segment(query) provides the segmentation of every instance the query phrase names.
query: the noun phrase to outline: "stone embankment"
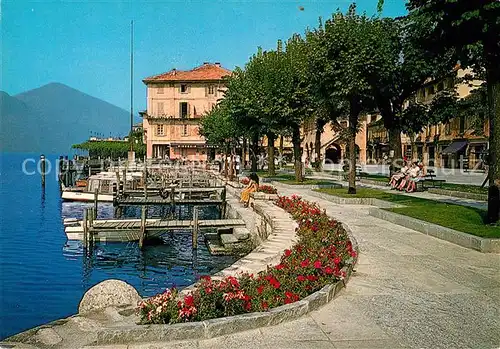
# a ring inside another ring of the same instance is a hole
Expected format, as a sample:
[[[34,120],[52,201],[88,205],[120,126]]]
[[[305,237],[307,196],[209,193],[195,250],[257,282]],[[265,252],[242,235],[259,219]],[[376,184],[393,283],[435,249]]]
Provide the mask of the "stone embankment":
[[[348,277],[342,282],[328,286],[300,301],[273,309],[264,313],[253,313],[192,323],[169,325],[137,325],[139,319],[134,309],[141,298],[133,287],[119,280],[108,280],[93,287],[84,295],[79,306],[79,313],[68,318],[55,321],[32,329],[8,338],[3,344],[18,348],[76,348],[87,346],[144,342],[203,339],[215,337],[245,330],[273,325],[298,318],[332,300],[344,286],[352,271],[350,266],[344,270]],[[267,266],[279,263],[284,250],[291,247],[295,240],[295,230],[297,225],[290,215],[272,203],[277,196],[259,193],[252,196],[250,208],[245,208],[239,202],[239,194],[242,188],[236,183],[227,183],[228,193],[228,204],[226,214],[228,218],[243,218],[247,227],[231,232],[232,236],[239,241],[249,239],[255,248],[248,254],[230,266],[215,274],[214,278],[237,274],[243,272],[256,273],[267,268]],[[182,291],[187,292],[191,287]]]

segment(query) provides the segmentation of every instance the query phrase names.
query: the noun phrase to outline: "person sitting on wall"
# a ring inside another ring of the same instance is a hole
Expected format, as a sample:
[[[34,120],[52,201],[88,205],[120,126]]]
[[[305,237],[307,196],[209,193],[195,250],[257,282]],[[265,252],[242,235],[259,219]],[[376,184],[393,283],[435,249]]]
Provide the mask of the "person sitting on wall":
[[[394,174],[391,178],[389,184],[392,188],[392,189],[396,189],[400,183],[405,177],[406,176],[409,169],[409,167],[407,163],[405,162],[403,167],[401,168],[400,172]]]
[[[417,162],[414,162],[409,172],[409,177],[408,184],[406,190],[408,192],[412,192],[416,191],[416,183],[421,180],[421,175],[422,171],[420,166],[419,166]]]
[[[250,180],[246,188],[242,191],[241,196],[240,202],[242,202],[246,208],[247,207],[248,207],[250,199],[250,194],[258,190],[259,186],[259,178],[256,173],[251,173],[249,177]]]

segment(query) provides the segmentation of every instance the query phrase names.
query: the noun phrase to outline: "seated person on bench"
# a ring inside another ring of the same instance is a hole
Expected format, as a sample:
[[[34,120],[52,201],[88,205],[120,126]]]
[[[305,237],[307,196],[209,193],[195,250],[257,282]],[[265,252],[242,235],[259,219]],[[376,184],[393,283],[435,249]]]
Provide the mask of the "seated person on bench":
[[[249,177],[250,181],[245,189],[242,191],[241,196],[240,202],[242,202],[246,208],[249,204],[250,198],[250,194],[258,190],[259,186],[259,178],[256,173],[251,173]]]
[[[409,169],[409,168],[406,162],[405,162],[403,167],[401,168],[400,172],[395,173],[391,178],[389,184],[391,185],[392,189],[395,189],[400,183],[400,181],[404,179]]]
[[[423,179],[422,178],[421,173],[422,175],[422,168],[419,166],[417,162],[414,162],[410,171],[410,177],[408,181],[408,186],[407,184],[406,191],[408,192],[412,192],[416,191],[416,183]]]

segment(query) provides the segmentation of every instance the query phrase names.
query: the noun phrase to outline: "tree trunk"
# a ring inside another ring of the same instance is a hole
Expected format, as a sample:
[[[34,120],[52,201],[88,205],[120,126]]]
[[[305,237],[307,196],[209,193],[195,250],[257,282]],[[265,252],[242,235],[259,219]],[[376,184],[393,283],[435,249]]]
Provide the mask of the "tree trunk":
[[[258,170],[258,161],[257,157],[258,151],[258,144],[259,138],[258,136],[254,136],[252,139],[251,148],[251,172],[256,173]]]
[[[415,138],[416,136],[413,132],[410,136],[411,142],[411,153],[412,151],[411,159],[409,159],[413,162],[416,161],[416,160],[418,156],[417,146],[415,142]]]
[[[315,138],[315,154],[316,152],[315,167],[316,171],[321,172],[322,170],[321,148],[321,136],[324,130],[325,123],[323,119],[317,119],[317,124]]]
[[[242,170],[246,170],[246,163],[247,145],[247,139],[245,138],[243,138],[242,147],[242,155],[241,159],[240,164]]]
[[[353,98],[350,103],[349,122],[349,129],[348,127],[349,135],[349,172],[348,179],[349,183],[348,194],[356,194],[356,134],[358,123],[358,119],[360,111],[359,103],[356,102],[356,98]]]
[[[229,166],[227,158],[228,158],[228,151],[226,148],[226,151],[224,153],[224,177],[227,178],[228,176],[228,166]]]
[[[269,176],[274,176],[276,175],[275,171],[274,152],[274,144],[276,136],[272,133],[268,133],[267,135],[268,141],[268,172]]]
[[[283,157],[283,151],[284,143],[284,139],[283,135],[280,135],[279,151],[280,157]]]
[[[490,187],[488,205],[488,223],[494,223],[498,221],[500,215],[498,197],[494,197],[491,193],[498,192],[500,185],[500,69],[494,59],[490,57],[490,62],[487,68],[487,75],[488,113],[490,125],[489,146],[489,180],[490,186],[496,186],[496,189]]]
[[[300,126],[296,126],[293,130],[292,135],[292,139],[294,156],[295,178],[296,182],[303,182],[302,168],[302,164],[301,160],[302,154],[300,146],[301,145],[300,134]]]
[[[391,162],[390,167],[390,174],[392,175],[393,172],[397,172],[401,167],[403,157],[402,152],[401,129],[397,123],[393,123],[392,127],[389,130],[389,148],[391,153],[389,155],[393,152],[392,160],[390,156],[389,157]]]

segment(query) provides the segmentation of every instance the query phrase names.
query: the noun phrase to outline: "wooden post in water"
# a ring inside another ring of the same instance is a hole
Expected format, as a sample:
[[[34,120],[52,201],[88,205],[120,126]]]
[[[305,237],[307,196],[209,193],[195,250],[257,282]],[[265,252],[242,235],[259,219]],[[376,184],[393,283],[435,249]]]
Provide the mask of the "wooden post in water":
[[[192,247],[193,249],[197,249],[198,243],[198,235],[199,225],[198,212],[198,208],[199,207],[195,206],[193,208],[193,222],[192,241]]]
[[[144,156],[144,167],[143,172],[144,190],[144,197],[146,200],[148,196],[147,193],[147,167],[146,156]]]
[[[221,201],[222,199],[221,208],[221,219],[224,219],[226,215],[226,188],[225,186],[222,190],[221,195]]]
[[[145,205],[144,204],[141,208],[141,223],[139,241],[139,246],[142,250],[143,245],[146,235],[146,228],[147,210],[147,206]]]
[[[40,157],[40,166],[41,178],[41,182],[43,189],[45,186],[46,168],[46,160],[44,155],[42,154]]]
[[[98,208],[98,196],[99,192],[98,188],[95,188],[94,193],[94,199],[93,214],[93,218],[95,219],[97,218]]]
[[[94,222],[94,218],[95,220],[97,216],[96,211],[94,208],[90,208],[89,211],[88,218],[89,222],[88,235],[88,240],[87,242],[88,246],[92,246],[93,244],[93,234],[91,230],[91,227],[92,229]]]
[[[127,170],[126,166],[123,170],[123,194],[125,191],[127,183],[127,178],[126,176]]]
[[[88,210],[86,207],[83,212],[83,219],[82,223],[83,229],[83,244],[86,249],[88,242],[88,224],[87,226],[88,218]]]

